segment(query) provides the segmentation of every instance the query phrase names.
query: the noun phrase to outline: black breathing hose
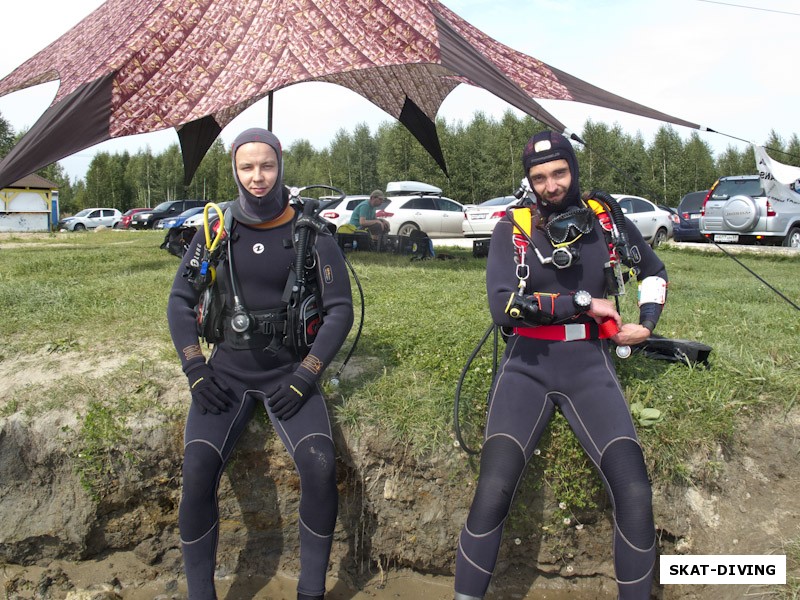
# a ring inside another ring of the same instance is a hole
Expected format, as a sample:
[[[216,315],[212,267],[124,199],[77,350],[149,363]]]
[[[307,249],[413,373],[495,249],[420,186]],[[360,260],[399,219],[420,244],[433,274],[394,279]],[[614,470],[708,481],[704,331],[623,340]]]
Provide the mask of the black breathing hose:
[[[589,193],[589,197],[594,198],[605,204],[611,215],[613,221],[618,231],[619,239],[617,250],[619,252],[621,261],[630,267],[631,263],[627,230],[627,222],[621,208],[615,199],[609,194],[601,190],[594,189]]]
[[[492,383],[496,377],[497,365],[498,333],[499,327],[493,323],[487,329],[482,338],[470,356],[462,370],[456,388],[454,403],[454,429],[457,441],[462,450],[471,455],[476,455],[480,453],[480,449],[476,450],[468,446],[464,440],[461,432],[459,411],[461,391],[462,385],[470,366],[480,350],[486,342],[490,334],[494,332],[493,366],[492,371]]]
[[[334,376],[330,379],[330,383],[334,386],[338,386],[340,382],[340,377],[347,364],[355,351],[362,332],[365,315],[365,306],[363,289],[353,266],[342,250],[342,255],[346,264],[352,273],[359,292],[361,309],[360,320],[356,335],[350,348],[345,358]]]

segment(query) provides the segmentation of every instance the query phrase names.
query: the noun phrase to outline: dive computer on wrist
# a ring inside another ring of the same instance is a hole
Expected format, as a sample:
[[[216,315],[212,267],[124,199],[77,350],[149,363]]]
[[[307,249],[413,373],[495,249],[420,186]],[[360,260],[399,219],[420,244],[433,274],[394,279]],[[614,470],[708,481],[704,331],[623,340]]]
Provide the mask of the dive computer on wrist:
[[[579,311],[584,312],[588,310],[591,306],[592,301],[592,297],[587,290],[577,290],[573,295],[573,301],[575,308]]]

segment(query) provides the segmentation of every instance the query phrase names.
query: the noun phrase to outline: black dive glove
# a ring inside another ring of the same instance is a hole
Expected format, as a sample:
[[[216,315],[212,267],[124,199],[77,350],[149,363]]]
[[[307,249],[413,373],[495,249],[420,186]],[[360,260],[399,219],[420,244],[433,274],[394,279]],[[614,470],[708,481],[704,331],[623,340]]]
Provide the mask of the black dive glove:
[[[272,413],[280,420],[287,420],[296,414],[307,400],[311,393],[314,384],[310,383],[298,375],[293,373],[282,380],[281,382],[271,393],[267,394],[267,404]]]
[[[205,363],[201,363],[191,368],[186,374],[188,379],[193,403],[197,404],[203,414],[209,412],[216,415],[222,412],[227,412],[232,403],[231,390],[225,382],[215,376],[211,367]]]

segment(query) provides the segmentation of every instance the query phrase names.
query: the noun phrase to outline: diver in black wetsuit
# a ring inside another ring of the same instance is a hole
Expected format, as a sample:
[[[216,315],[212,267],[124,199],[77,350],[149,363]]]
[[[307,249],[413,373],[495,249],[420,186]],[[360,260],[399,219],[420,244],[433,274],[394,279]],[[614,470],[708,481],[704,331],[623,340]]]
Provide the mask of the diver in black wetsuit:
[[[330,235],[319,234],[315,245],[316,275],[325,312],[323,321],[307,356],[297,356],[291,348],[273,342],[282,325],[274,315],[285,315],[286,303],[281,299],[296,255],[291,243],[297,216],[282,182],[282,153],[279,139],[264,129],[249,129],[238,136],[232,146],[233,172],[240,194],[230,210],[233,220],[227,251],[233,255],[234,280],[225,261],[219,263],[215,280],[225,289],[224,340],[216,344],[207,362],[199,343],[195,309],[200,293],[184,275],[202,253],[205,232],[199,231],[192,242],[175,277],[168,305],[168,318],[171,335],[189,382],[192,398],[185,429],[182,497],[179,512],[179,524],[190,600],[215,600],[214,572],[219,525],[217,505],[218,484],[232,450],[259,403],[265,403],[270,420],[293,459],[300,476],[301,492],[299,513],[301,570],[298,585],[299,600],[322,599],[338,504],[335,455],[328,412],[317,381],[346,338],[354,319],[349,276],[340,250]],[[232,327],[231,281],[251,316],[249,329],[239,334]]]
[[[556,408],[560,410],[600,474],[613,505],[614,532],[613,553],[620,600],[649,599],[656,553],[650,486],[642,451],[608,351],[607,338],[622,346],[645,342],[660,317],[666,294],[666,268],[631,223],[627,230],[642,292],[639,323],[623,323],[612,302],[606,299],[608,281],[604,274],[610,255],[601,220],[580,198],[577,158],[570,143],[560,134],[547,131],[532,136],[523,153],[524,170],[537,201],[530,211],[516,209],[495,227],[486,268],[488,299],[493,320],[510,334],[490,398],[477,490],[456,551],[455,600],[477,600],[484,597],[494,570],[505,521],[524,470]]]

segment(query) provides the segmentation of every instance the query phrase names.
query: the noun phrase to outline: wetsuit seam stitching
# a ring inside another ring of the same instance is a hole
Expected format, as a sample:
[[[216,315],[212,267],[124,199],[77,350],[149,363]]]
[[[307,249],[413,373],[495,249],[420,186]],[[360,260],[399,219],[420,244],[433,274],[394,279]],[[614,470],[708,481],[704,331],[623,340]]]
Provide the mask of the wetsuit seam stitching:
[[[486,570],[472,560],[467,554],[464,549],[460,539],[459,538],[458,547],[462,555],[467,562],[475,568],[484,573],[488,575],[492,575],[492,572]]]
[[[333,532],[330,534],[321,534],[316,532],[308,526],[302,518],[303,517],[299,517],[299,523],[310,533],[316,537],[322,539],[326,538],[330,538],[333,536]]]
[[[602,453],[593,436],[592,436],[579,413],[579,412],[570,396],[562,392],[554,392],[553,393],[558,393],[563,396],[565,400],[570,406],[576,418],[587,437],[587,438],[591,443],[599,458],[602,458]],[[593,459],[598,469],[600,469],[599,461],[595,462]]]
[[[180,540],[182,544],[189,545],[195,544],[199,542],[205,538],[210,534],[212,534],[219,524],[219,519],[217,519],[212,525],[210,529],[196,539],[191,541],[186,541],[181,536]]]

